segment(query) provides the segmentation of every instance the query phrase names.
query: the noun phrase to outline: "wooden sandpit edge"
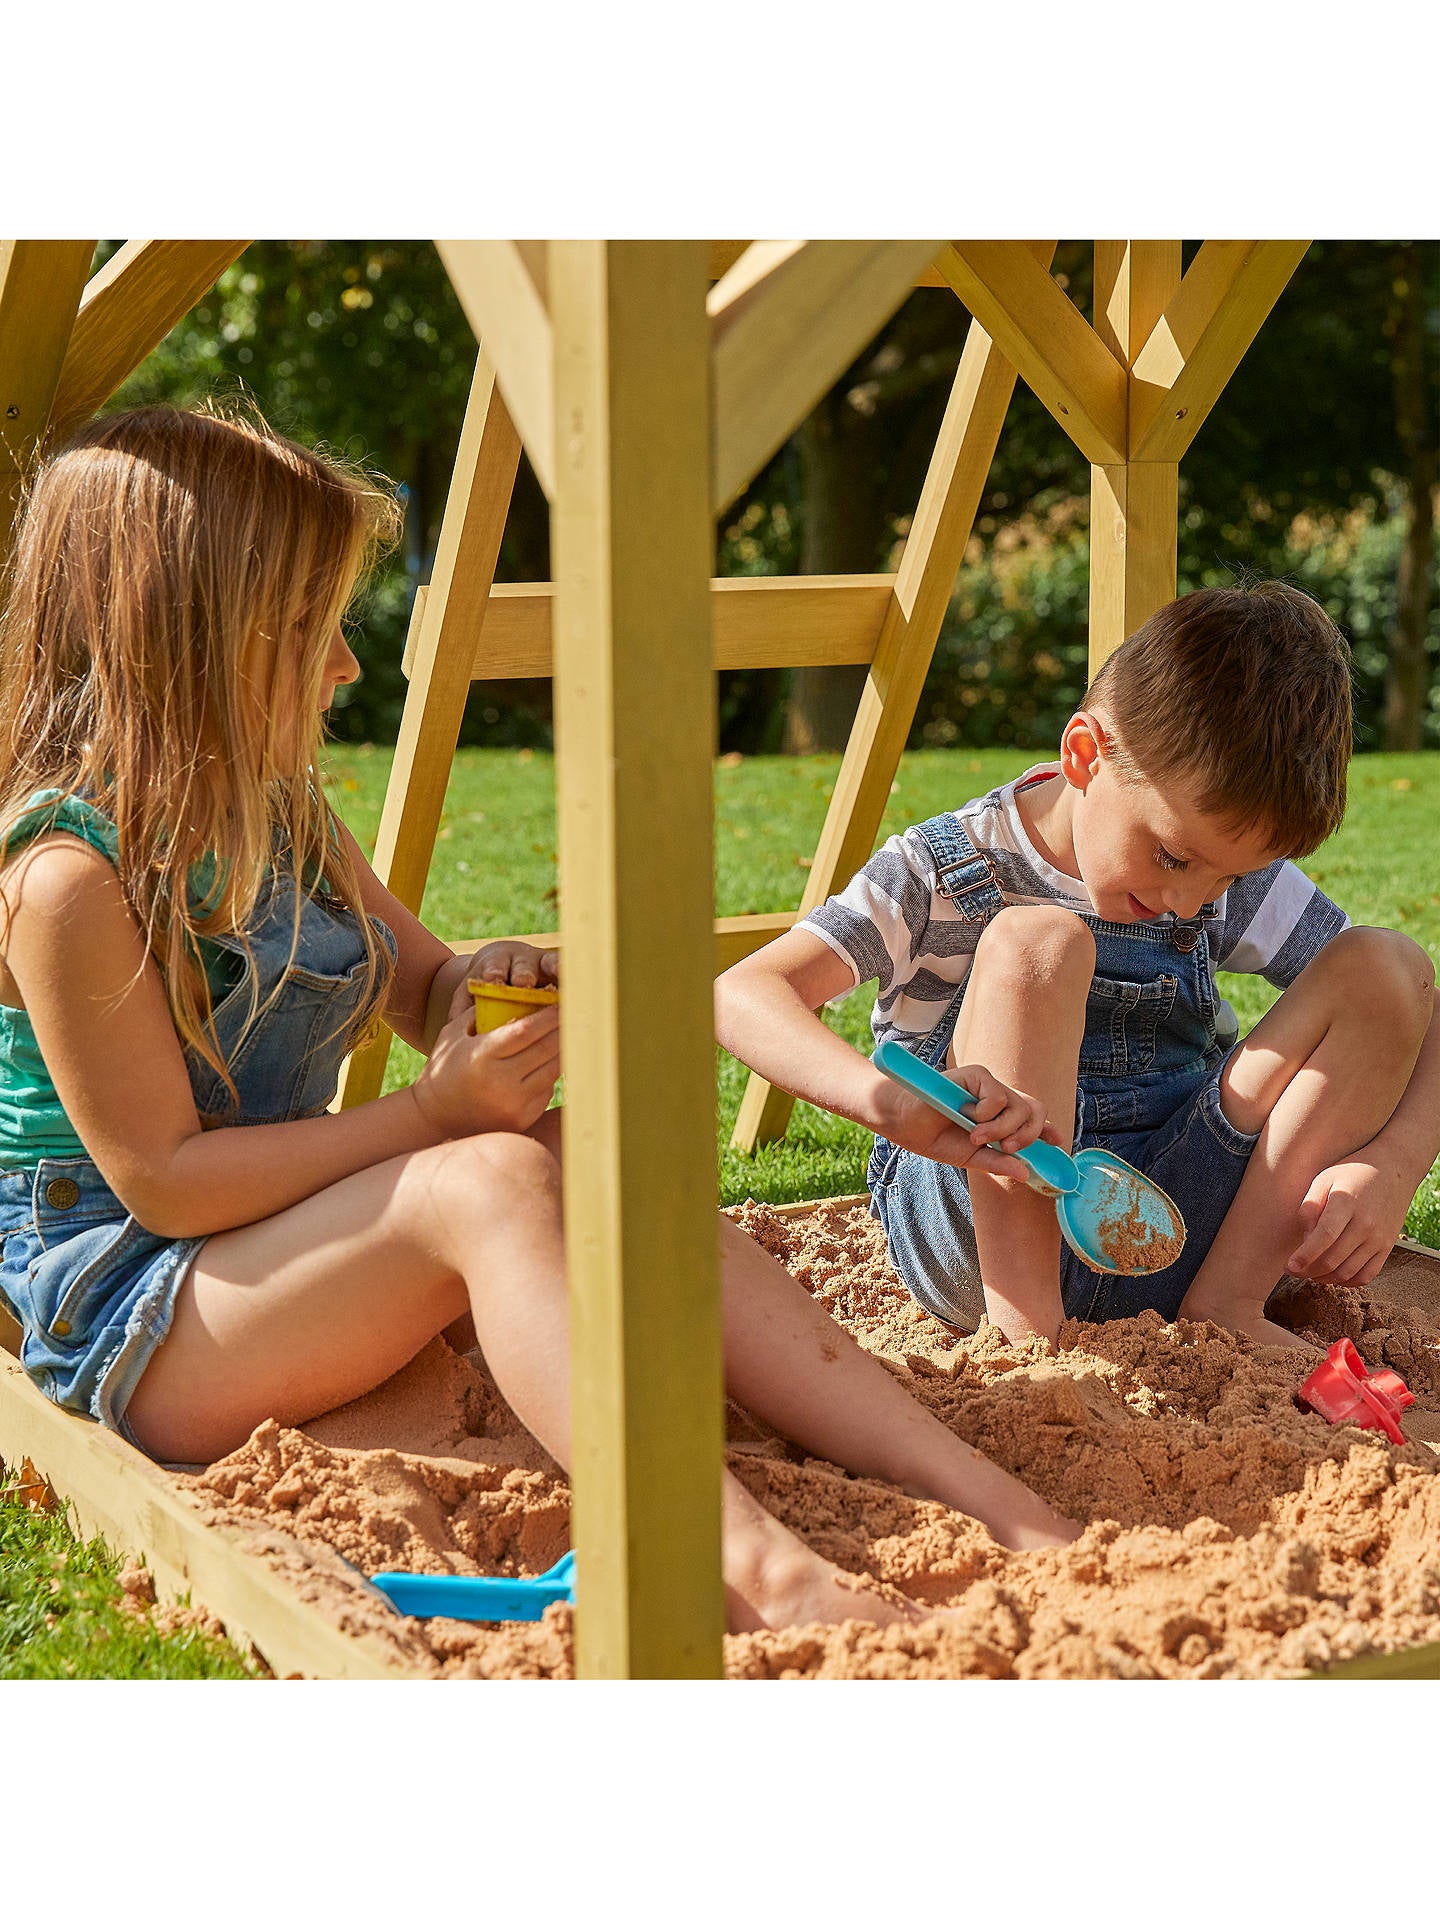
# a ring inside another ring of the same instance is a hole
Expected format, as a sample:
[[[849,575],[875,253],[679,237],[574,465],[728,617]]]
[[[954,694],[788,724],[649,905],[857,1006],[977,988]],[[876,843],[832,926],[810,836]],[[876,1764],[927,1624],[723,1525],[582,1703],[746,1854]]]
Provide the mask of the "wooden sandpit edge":
[[[354,1634],[331,1623],[305,1601],[293,1584],[250,1550],[241,1529],[209,1521],[169,1474],[115,1434],[55,1406],[33,1385],[13,1356],[0,1352],[0,1460],[17,1469],[27,1458],[58,1498],[68,1499],[82,1538],[100,1534],[112,1549],[144,1559],[162,1598],[186,1596],[215,1616],[241,1648],[258,1652],[277,1676],[338,1679],[421,1678],[430,1675],[377,1633]],[[358,1580],[337,1554],[320,1543],[307,1543],[306,1561],[348,1586]]]

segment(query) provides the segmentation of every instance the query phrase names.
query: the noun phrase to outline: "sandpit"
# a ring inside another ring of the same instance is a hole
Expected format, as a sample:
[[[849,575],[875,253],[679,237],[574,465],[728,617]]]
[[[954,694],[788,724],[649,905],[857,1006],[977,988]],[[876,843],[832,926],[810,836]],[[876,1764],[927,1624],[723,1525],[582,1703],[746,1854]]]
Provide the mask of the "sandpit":
[[[967,1517],[808,1457],[732,1404],[727,1461],[756,1497],[817,1550],[866,1585],[952,1610],[945,1620],[882,1628],[857,1624],[726,1636],[724,1669],[730,1678],[1237,1678],[1294,1676],[1350,1659],[1440,1640],[1440,1282],[1425,1263],[1397,1261],[1369,1294],[1309,1285],[1293,1288],[1283,1316],[1318,1348],[1348,1334],[1369,1364],[1395,1367],[1416,1394],[1403,1448],[1352,1426],[1330,1427],[1293,1397],[1312,1361],[1297,1351],[1257,1349],[1206,1324],[1167,1325],[1154,1313],[1100,1327],[1067,1322],[1057,1352],[1038,1340],[1012,1347],[989,1325],[963,1338],[921,1312],[889,1267],[879,1226],[862,1209],[837,1205],[798,1215],[750,1203],[730,1213],[942,1420],[1088,1527],[1065,1549],[1012,1555]],[[254,1546],[342,1625],[385,1633],[421,1669],[446,1678],[572,1677],[571,1611],[556,1605],[539,1624],[495,1626],[396,1620],[355,1578],[335,1577],[327,1546],[362,1570],[535,1575],[569,1546],[569,1489],[562,1472],[508,1411],[477,1352],[462,1356],[437,1339],[387,1385],[295,1431],[267,1423],[236,1453],[183,1483],[205,1507],[248,1530]]]

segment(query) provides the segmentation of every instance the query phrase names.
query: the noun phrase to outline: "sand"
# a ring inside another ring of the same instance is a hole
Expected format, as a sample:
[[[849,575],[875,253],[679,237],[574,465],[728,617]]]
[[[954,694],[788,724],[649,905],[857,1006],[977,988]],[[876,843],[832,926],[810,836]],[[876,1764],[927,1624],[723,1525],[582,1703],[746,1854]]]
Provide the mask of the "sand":
[[[1345,1333],[1370,1365],[1392,1365],[1416,1394],[1403,1448],[1353,1426],[1331,1427],[1293,1397],[1312,1361],[1296,1350],[1256,1348],[1209,1325],[1167,1325],[1154,1313],[1099,1327],[1067,1321],[1057,1351],[1037,1339],[1012,1347],[988,1324],[963,1338],[919,1310],[889,1267],[879,1226],[860,1209],[828,1208],[799,1216],[748,1203],[733,1216],[941,1419],[1088,1527],[1068,1548],[1011,1555],[969,1518],[810,1458],[731,1404],[727,1461],[756,1497],[821,1553],[866,1585],[956,1611],[943,1621],[881,1628],[861,1624],[727,1635],[724,1666],[729,1677],[1249,1678],[1296,1675],[1347,1659],[1440,1640],[1440,1277],[1398,1257],[1370,1293],[1295,1284],[1282,1316],[1321,1349]],[[538,1624],[496,1626],[398,1620],[325,1552],[334,1547],[360,1570],[536,1575],[569,1547],[569,1490],[563,1474],[507,1409],[477,1353],[462,1356],[437,1339],[385,1386],[297,1431],[266,1423],[242,1449],[185,1483],[210,1514],[245,1529],[256,1547],[346,1627],[383,1633],[422,1669],[442,1678],[572,1677],[571,1610],[555,1605]]]

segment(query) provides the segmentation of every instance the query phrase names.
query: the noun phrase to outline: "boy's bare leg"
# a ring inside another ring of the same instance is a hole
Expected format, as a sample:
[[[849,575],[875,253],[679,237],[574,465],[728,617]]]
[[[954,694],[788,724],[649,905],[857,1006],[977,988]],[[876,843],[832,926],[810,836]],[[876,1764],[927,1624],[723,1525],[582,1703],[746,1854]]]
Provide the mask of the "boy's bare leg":
[[[1340,935],[1315,958],[1233,1053],[1221,1078],[1221,1111],[1239,1131],[1260,1132],[1241,1186],[1180,1308],[1181,1318],[1216,1321],[1266,1343],[1310,1348],[1309,1343],[1265,1318],[1264,1305],[1305,1235],[1298,1210],[1317,1174],[1364,1148],[1385,1127],[1406,1089],[1430,1021],[1431,994],[1412,943],[1378,929],[1353,929]]]
[[[987,926],[978,945],[949,1056],[950,1066],[979,1061],[1004,1082],[1039,1100],[1069,1149],[1071,1143],[1079,1058],[1095,955],[1094,939],[1084,922],[1062,907],[1010,907]],[[988,1317],[1013,1340],[1035,1331],[1054,1341],[1063,1317],[1059,1282],[1061,1238],[1054,1202],[1022,1184],[971,1171],[968,1180]]]

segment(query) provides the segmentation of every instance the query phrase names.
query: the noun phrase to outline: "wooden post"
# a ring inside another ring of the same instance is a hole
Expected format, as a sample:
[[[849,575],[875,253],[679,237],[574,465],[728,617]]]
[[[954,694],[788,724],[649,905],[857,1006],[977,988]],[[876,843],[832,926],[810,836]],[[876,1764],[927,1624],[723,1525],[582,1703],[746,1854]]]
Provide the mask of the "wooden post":
[[[482,345],[472,384],[430,583],[422,590],[413,613],[410,678],[373,861],[375,872],[405,905],[419,915],[517,470],[521,443],[497,387],[494,368]],[[370,1045],[351,1054],[342,1076],[336,1104],[348,1108],[380,1094],[391,1038],[390,1029],[383,1027]]]
[[[0,241],[0,559],[6,552],[26,470],[44,436],[94,250],[94,241]]]
[[[561,909],[564,938],[565,1201],[572,1298],[572,1476],[578,1583],[577,1670],[588,1677],[708,1677],[721,1673],[720,1481],[723,1432],[713,1087],[713,756],[716,718],[710,631],[709,340],[704,242],[552,242],[548,278],[555,346],[555,714]]]
[[[1107,657],[1158,608],[1175,597],[1177,564],[1178,458],[1092,465],[1089,669],[1092,678]],[[1181,243],[1177,241],[1096,241],[1094,257],[1094,330],[1127,372],[1180,286]]]
[[[915,712],[1014,387],[1015,370],[978,323],[973,321],[895,584],[890,609],[875,653],[802,898],[802,916],[847,882],[872,851],[890,789]],[[794,1105],[794,1097],[754,1072],[750,1073],[730,1143],[741,1152],[753,1152],[757,1144],[783,1137]],[[1038,243],[1040,265],[1048,267],[1055,243]]]

